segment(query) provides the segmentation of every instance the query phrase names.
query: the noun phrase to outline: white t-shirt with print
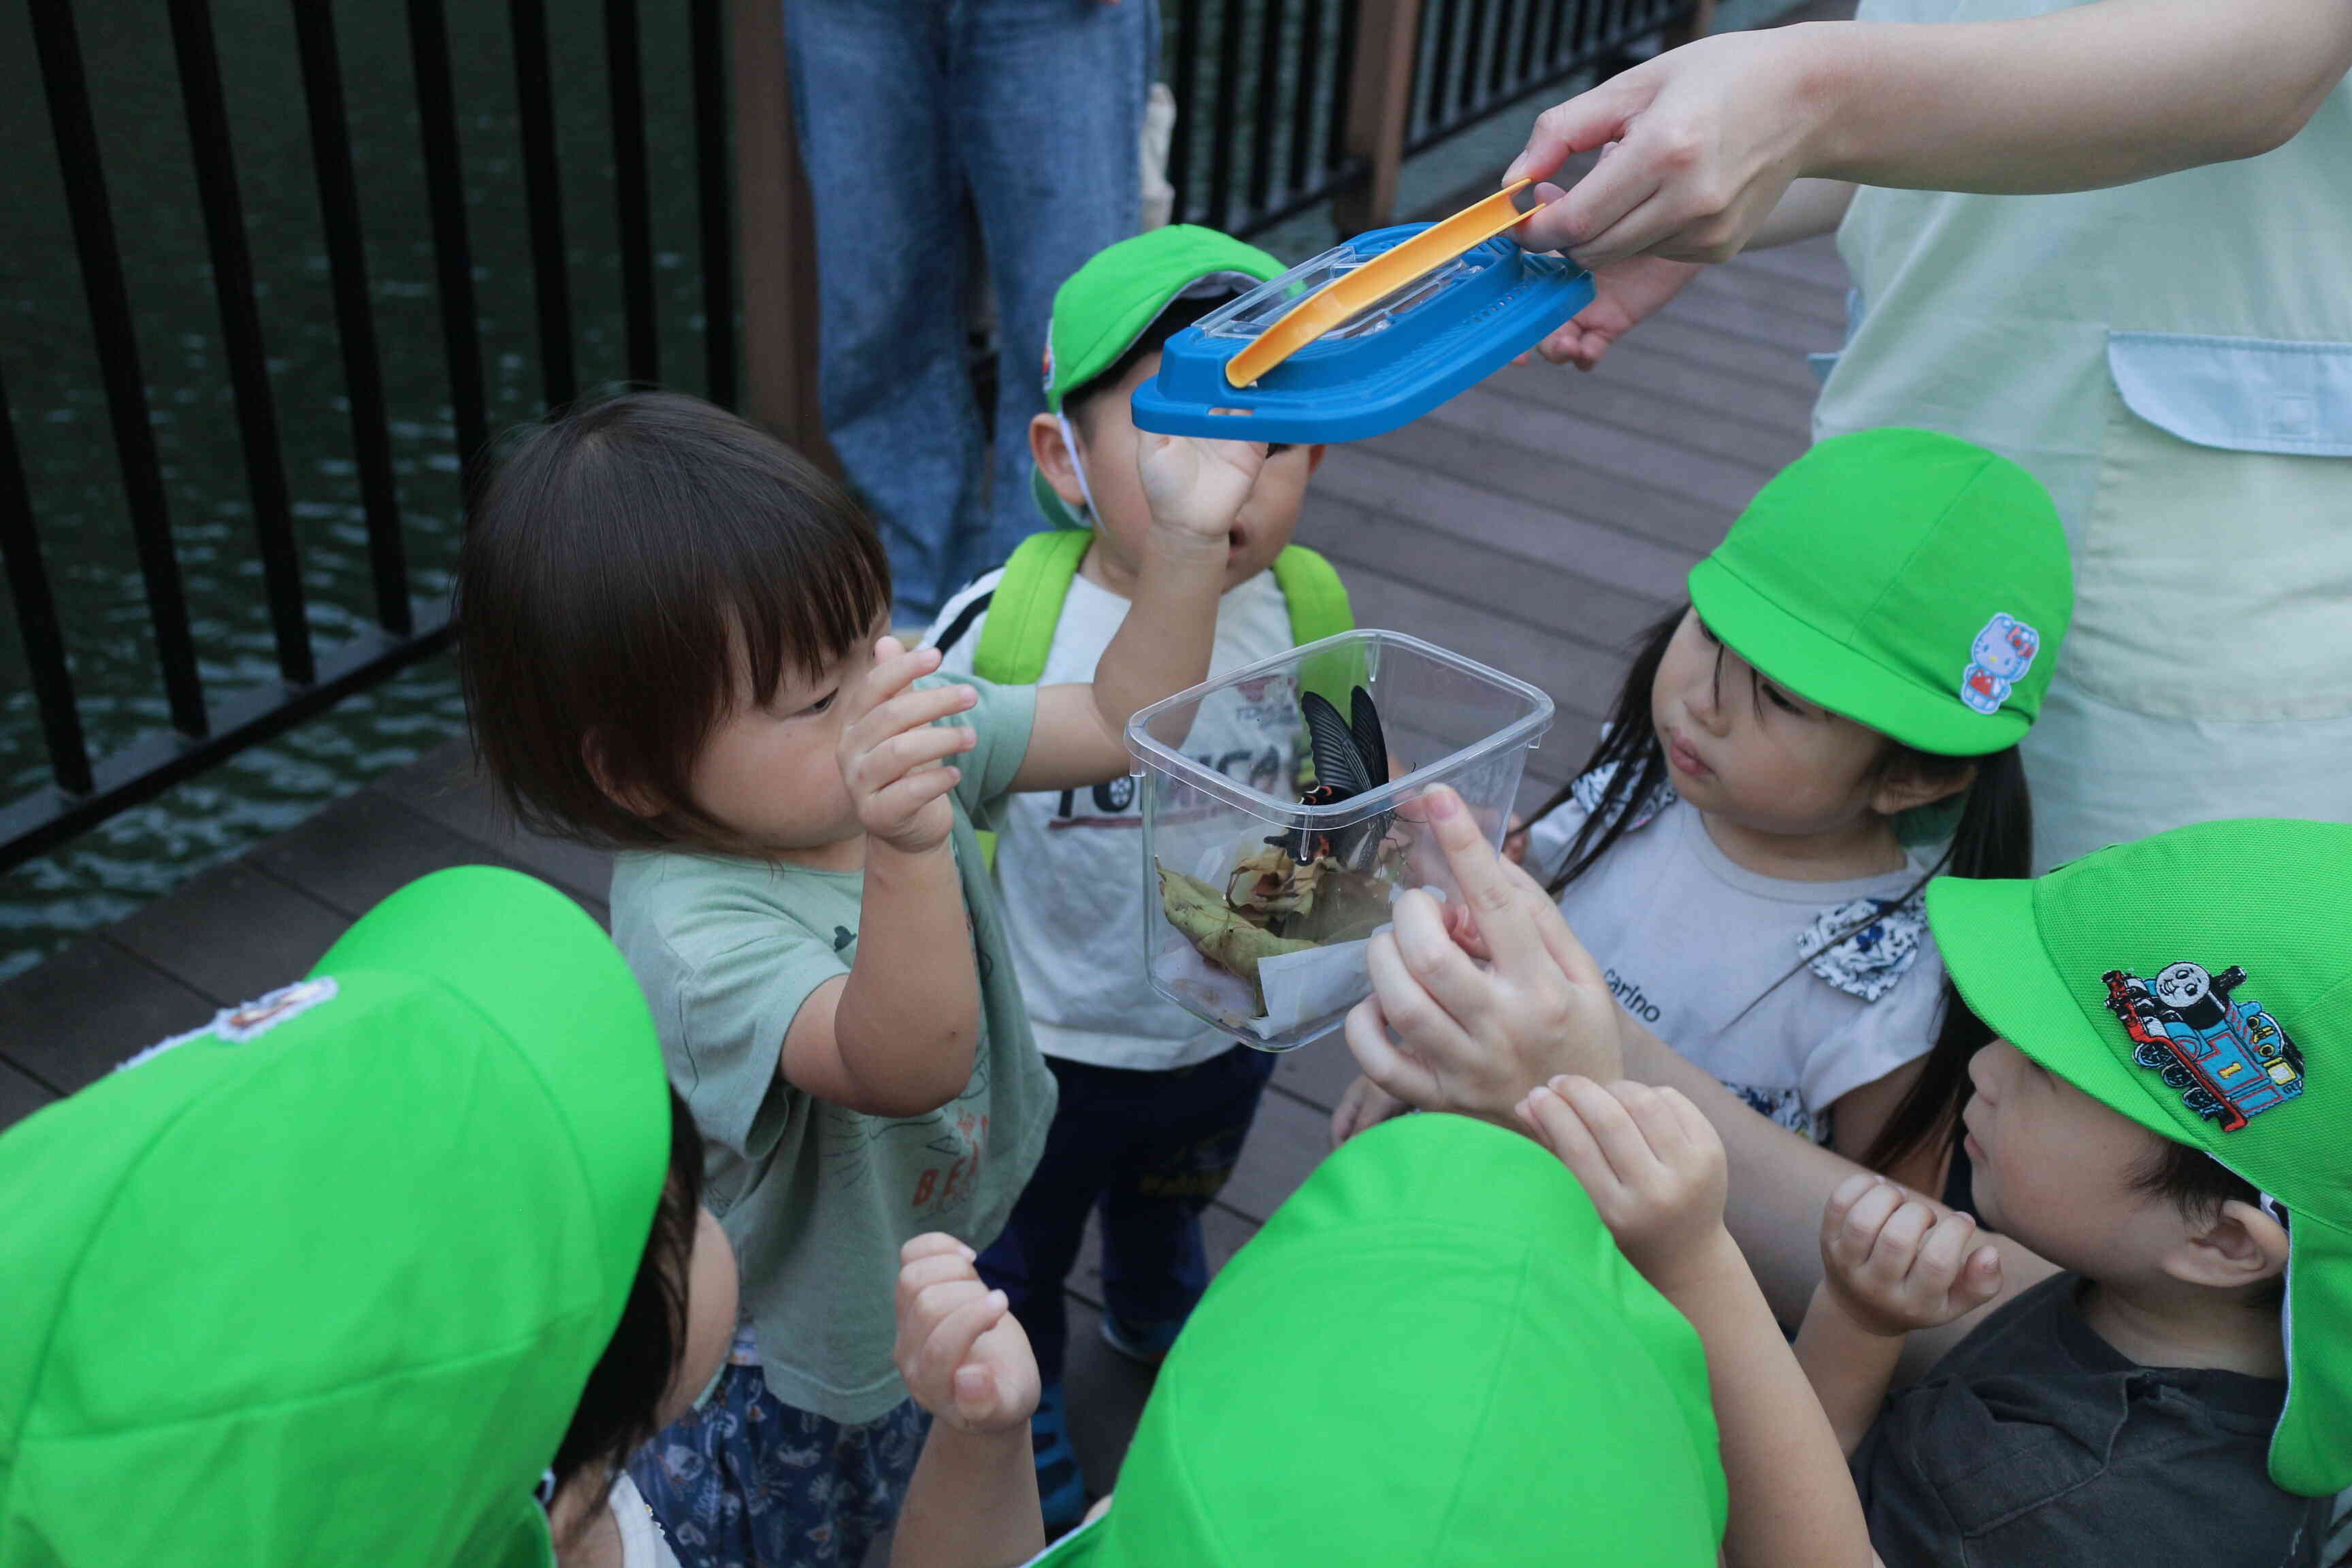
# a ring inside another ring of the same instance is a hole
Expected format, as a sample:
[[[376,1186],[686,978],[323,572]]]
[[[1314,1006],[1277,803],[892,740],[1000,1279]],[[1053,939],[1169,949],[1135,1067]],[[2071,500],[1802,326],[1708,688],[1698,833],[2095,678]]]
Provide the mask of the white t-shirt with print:
[[[1204,1025],[1153,991],[1146,972],[1141,922],[1146,884],[1135,780],[1125,775],[1086,789],[1012,795],[1003,802],[996,866],[1005,931],[1038,1047],[1045,1054],[1108,1068],[1163,1070],[1192,1065],[1229,1049],[1234,1037]],[[1182,744],[1185,754],[1268,794],[1284,795],[1295,787],[1297,715],[1285,702],[1243,703],[1203,717]],[[1221,600],[1210,669],[1212,679],[1292,647],[1288,604],[1269,570],[1234,587]],[[1092,681],[1097,662],[1129,610],[1129,602],[1078,575],[1070,584],[1040,684]],[[993,593],[1002,570],[985,574],[949,600],[924,641],[933,646],[952,631],[942,670],[970,674],[987,611],[966,617],[975,601]]]
[[[1787,881],[1744,868],[1716,847],[1697,809],[1674,799],[1645,825],[1633,827],[1560,896],[1559,907],[1626,1011],[1691,1062],[1707,1070],[1758,1110],[1817,1141],[1827,1142],[1833,1101],[1927,1052],[1938,1024],[1942,968],[1916,900],[1874,911],[1870,903],[1903,900],[1927,870],[1915,857],[1901,870],[1838,882]],[[1528,868],[1549,882],[1587,815],[1572,803],[1532,826]],[[1864,930],[1823,950],[1823,941],[1868,916]]]
[[[607,1502],[616,1524],[622,1546],[623,1568],[681,1568],[651,1510],[626,1473],[616,1475]]]

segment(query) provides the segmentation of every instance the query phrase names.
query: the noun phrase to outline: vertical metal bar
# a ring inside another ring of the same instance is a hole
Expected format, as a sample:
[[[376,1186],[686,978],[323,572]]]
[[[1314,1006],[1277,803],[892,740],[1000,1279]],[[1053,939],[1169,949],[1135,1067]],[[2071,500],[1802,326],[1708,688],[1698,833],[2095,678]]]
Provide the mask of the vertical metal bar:
[[[1359,6],[1372,0],[1338,0],[1339,14],[1338,45],[1335,53],[1331,110],[1328,122],[1325,162],[1327,168],[1336,168],[1354,152],[1350,144],[1351,104],[1360,30],[1359,21]]]
[[[144,392],[144,384],[69,0],[27,0],[74,236],[165,692],[173,726],[185,735],[201,738],[208,731],[205,702],[169,522],[166,498]]]
[[[740,217],[738,276],[756,283],[745,289],[741,303],[743,414],[795,447],[803,456],[837,478],[843,469],[824,434],[819,351],[820,295],[814,201],[798,147],[784,9],[776,0],[731,0],[730,10],[730,69],[736,159],[734,205]]]
[[[404,542],[390,449],[388,428],[331,6],[318,0],[290,0],[302,68],[309,128],[336,312],[355,462],[364,513],[378,623],[389,633],[404,637],[413,631]]]
[[[1220,7],[1217,78],[1211,152],[1210,188],[1207,207],[1212,226],[1228,231],[1234,226],[1231,206],[1233,160],[1238,129],[1235,115],[1243,32],[1239,0],[1224,0]]]
[[[14,434],[4,384],[0,384],[0,561],[4,561],[53,776],[60,789],[70,795],[88,795],[93,788],[90,763],[79,721],[57,610],[39,543],[27,480]]]
[[[735,240],[730,208],[727,89],[728,63],[719,0],[691,0],[689,11],[698,172],[698,200],[703,280],[703,311],[708,395],[712,402],[732,410],[739,406],[732,258]]]
[[[168,8],[215,292],[235,399],[253,521],[280,673],[288,682],[309,686],[316,678],[265,347],[257,305],[208,0],[170,0]]]
[[[1538,40],[1542,32],[1546,12],[1556,8],[1564,0],[1526,0],[1521,21],[1518,55],[1513,83],[1515,89],[1537,79]]]
[[[1192,148],[1194,132],[1204,125],[1198,100],[1198,58],[1200,51],[1201,0],[1181,0],[1178,9],[1173,92],[1178,109],[1171,151],[1169,178],[1173,190],[1171,222],[1195,222],[1200,213],[1191,195]]]
[[[1569,37],[1568,26],[1571,15],[1585,4],[1585,0],[1549,0],[1549,14],[1542,58],[1547,74],[1559,68],[1562,62],[1563,39],[1567,37],[1572,47],[1572,37]]]
[[[461,468],[469,468],[488,441],[483,371],[457,121],[443,0],[409,0],[408,12],[412,62],[416,83],[420,132],[454,419]]]
[[[1430,6],[1434,31],[1431,43],[1432,63],[1423,113],[1408,130],[1408,141],[1433,135],[1444,129],[1455,28],[1456,0],[1435,0]]]
[[[576,391],[570,302],[544,0],[509,0],[509,10],[516,76],[520,130],[530,234],[544,401],[551,407],[571,403]]]
[[[632,381],[651,384],[659,380],[651,244],[646,142],[636,0],[604,0],[604,22],[621,267],[627,348],[627,374]]]
[[[1253,216],[1266,209],[1276,157],[1275,141],[1284,58],[1283,43],[1287,7],[1286,0],[1259,0],[1261,7],[1257,54],[1252,161],[1248,186],[1249,213]]]
[[[1466,118],[1477,100],[1484,52],[1486,47],[1491,0],[1469,0],[1469,12],[1463,42],[1460,72],[1454,93],[1453,118],[1457,121]]]
[[[1288,151],[1286,189],[1294,195],[1307,189],[1322,60],[1326,0],[1303,0],[1302,30]]]

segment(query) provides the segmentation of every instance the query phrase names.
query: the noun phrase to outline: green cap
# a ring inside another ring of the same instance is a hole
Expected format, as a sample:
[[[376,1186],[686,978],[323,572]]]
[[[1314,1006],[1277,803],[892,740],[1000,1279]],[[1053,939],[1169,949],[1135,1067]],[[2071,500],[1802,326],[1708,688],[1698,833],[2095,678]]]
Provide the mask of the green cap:
[[[1179,297],[1223,298],[1237,295],[1284,272],[1285,265],[1265,251],[1215,230],[1194,225],[1169,225],[1119,241],[1097,253],[1062,284],[1055,298],[1043,370],[1047,411],[1060,414],[1066,390],[1081,386],[1108,370]],[[1033,491],[1045,518],[1055,527],[1088,526],[1033,466]]]
[[[1962,439],[1922,430],[1882,427],[1823,440],[1763,486],[1718,548],[1690,571],[1687,589],[1707,626],[1759,670],[1802,697],[1916,749],[1944,755],[1983,755],[2015,744],[2031,726],[2046,691],[2074,605],[2071,570],[2063,529],[2045,489],[2021,466]]]
[[[1531,1141],[1486,1123],[1427,1113],[1376,1126],[1335,1152],[1212,1283],[1159,1374],[1105,1516],[1040,1561],[1091,1568],[1293,1568],[1299,1563],[1478,1568],[1574,1563],[1712,1568],[1726,1520],[1726,1497],[1702,1347],[1689,1323],[1628,1266],[1570,1173]]]
[[[2290,1243],[2285,1317],[2289,1392],[2268,1456],[2271,1478],[2285,1490],[2315,1497],[2352,1486],[2352,825],[2254,818],[2199,824],[2095,853],[2033,880],[1936,879],[1927,889],[1927,914],[1947,968],[1969,1006],[1985,1023],[2053,1073],[2163,1137],[2201,1149],[2285,1208]]]
[[[669,1115],[654,1024],[625,963],[592,920],[555,890],[512,871],[468,867],[424,878],[363,917],[303,980],[160,1046],[0,1135],[0,1289],[9,1330],[0,1336],[0,1562],[26,1565],[131,1562],[226,1568],[320,1563],[534,1568],[552,1562],[546,1521],[532,1495],[616,1322],[640,1261],[668,1164]]]

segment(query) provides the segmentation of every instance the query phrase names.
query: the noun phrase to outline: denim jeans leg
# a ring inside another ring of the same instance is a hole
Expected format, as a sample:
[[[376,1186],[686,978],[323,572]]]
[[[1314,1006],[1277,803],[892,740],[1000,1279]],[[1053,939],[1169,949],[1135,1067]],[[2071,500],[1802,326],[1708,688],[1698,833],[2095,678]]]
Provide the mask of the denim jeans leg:
[[[965,362],[963,230],[952,214],[963,176],[959,135],[948,108],[951,18],[945,0],[793,0],[786,5],[795,123],[814,204],[819,283],[821,400],[827,434],[851,480],[871,509],[892,562],[896,622],[921,624],[962,581],[955,537],[980,524],[979,473],[983,438]]]
[[[954,89],[957,132],[983,236],[1002,325],[991,500],[981,531],[963,540],[959,573],[965,580],[1002,563],[1023,537],[1045,526],[1031,495],[1028,426],[1044,405],[1040,374],[1054,292],[1093,253],[1136,232],[1139,211],[1139,138],[1149,88],[1157,68],[1160,21],[1156,0],[961,0]]]

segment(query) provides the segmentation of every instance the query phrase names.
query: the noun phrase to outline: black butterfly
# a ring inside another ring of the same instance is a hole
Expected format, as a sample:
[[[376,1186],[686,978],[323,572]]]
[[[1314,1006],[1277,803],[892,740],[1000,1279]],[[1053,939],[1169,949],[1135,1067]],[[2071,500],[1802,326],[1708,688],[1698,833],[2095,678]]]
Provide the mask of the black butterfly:
[[[1335,705],[1318,692],[1307,692],[1302,700],[1318,782],[1299,795],[1300,805],[1327,806],[1390,783],[1390,767],[1384,732],[1372,699],[1362,687],[1355,687],[1351,696],[1351,719],[1343,719]],[[1301,827],[1275,836],[1265,842],[1283,848],[1302,866],[1328,856],[1350,871],[1370,870],[1394,813],[1381,813],[1355,824],[1331,830]]]

